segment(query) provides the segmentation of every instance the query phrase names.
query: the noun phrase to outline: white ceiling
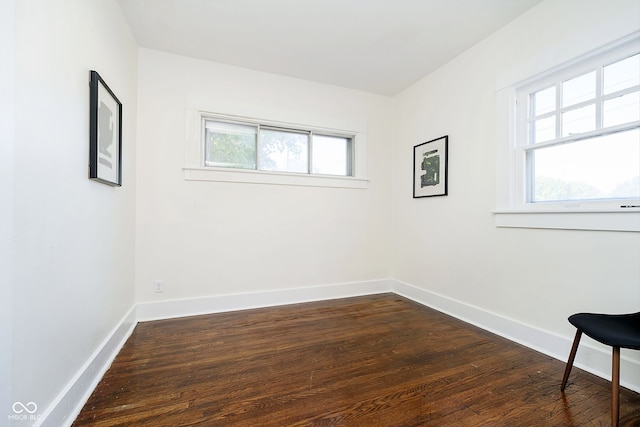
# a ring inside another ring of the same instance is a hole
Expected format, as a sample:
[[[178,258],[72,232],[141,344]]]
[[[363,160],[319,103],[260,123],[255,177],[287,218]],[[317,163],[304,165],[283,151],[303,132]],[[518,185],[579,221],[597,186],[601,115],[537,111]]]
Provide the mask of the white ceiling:
[[[428,74],[489,35],[542,0],[118,0],[139,46],[192,57],[385,95],[394,95]]]

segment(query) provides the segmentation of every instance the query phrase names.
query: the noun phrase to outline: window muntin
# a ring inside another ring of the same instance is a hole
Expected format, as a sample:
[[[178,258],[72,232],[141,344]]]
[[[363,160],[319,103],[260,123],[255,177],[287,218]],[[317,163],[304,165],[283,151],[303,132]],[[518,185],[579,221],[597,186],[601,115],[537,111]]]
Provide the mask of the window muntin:
[[[524,203],[580,201],[609,201],[640,198],[640,54],[626,52],[613,59],[609,57],[599,63],[595,60],[563,70],[553,76],[519,89],[517,94],[519,108],[518,114],[527,118],[518,122],[525,131],[520,131],[517,144],[523,156],[524,174]]]
[[[329,132],[284,128],[256,123],[226,121],[213,118],[203,117],[204,137],[205,167],[215,167],[245,169],[251,169],[261,171],[343,176],[353,176],[353,135],[340,135]]]

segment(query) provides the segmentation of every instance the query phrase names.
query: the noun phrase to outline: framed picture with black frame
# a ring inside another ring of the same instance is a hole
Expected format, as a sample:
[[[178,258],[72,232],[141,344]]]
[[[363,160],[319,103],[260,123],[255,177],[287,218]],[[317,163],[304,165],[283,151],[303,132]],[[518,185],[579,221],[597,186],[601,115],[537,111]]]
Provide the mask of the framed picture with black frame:
[[[414,146],[413,160],[413,198],[417,198],[439,196],[446,196],[448,192],[448,135]]]
[[[90,149],[89,178],[111,186],[122,186],[122,104],[113,92],[97,72],[92,70],[90,74]]]

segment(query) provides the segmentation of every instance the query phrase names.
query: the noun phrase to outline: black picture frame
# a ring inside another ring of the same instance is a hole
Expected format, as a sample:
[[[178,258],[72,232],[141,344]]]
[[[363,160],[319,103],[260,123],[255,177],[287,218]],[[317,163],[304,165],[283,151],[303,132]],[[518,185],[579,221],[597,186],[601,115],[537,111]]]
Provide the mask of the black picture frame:
[[[413,198],[418,198],[440,196],[444,196],[448,195],[448,135],[446,135],[414,146],[413,161]]]
[[[111,186],[122,186],[122,104],[97,71],[90,70],[90,147],[89,178]]]

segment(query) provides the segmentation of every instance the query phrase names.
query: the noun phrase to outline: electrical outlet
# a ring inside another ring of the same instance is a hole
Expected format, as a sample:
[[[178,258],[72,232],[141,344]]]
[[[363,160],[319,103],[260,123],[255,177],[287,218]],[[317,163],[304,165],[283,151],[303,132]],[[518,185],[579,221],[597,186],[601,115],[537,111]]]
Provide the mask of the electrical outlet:
[[[164,291],[163,282],[162,280],[155,280],[154,283],[154,292],[157,293],[161,293]]]

